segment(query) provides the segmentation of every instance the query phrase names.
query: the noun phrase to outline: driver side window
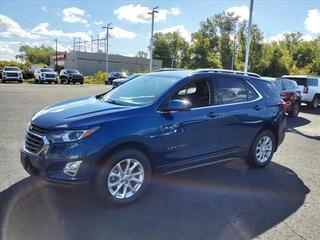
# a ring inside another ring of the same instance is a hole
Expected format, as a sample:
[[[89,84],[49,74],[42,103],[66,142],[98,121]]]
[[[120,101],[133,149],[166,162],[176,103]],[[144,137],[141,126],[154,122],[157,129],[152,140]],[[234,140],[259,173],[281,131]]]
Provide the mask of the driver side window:
[[[183,87],[174,94],[171,99],[174,100],[185,100],[189,101],[192,105],[192,108],[196,108],[208,106],[211,104],[211,96],[210,85],[209,80],[205,79],[200,79],[202,80],[197,80],[190,83],[189,83]]]

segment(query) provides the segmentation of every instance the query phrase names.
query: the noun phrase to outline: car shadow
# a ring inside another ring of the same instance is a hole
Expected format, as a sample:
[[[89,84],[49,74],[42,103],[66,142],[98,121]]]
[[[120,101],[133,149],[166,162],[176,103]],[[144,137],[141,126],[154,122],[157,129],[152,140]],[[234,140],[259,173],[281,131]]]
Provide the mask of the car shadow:
[[[299,116],[297,117],[288,117],[287,120],[286,131],[288,132],[292,132],[311,139],[316,140],[320,140],[320,136],[312,136],[304,133],[296,128],[307,125],[311,123],[311,121],[303,117]],[[315,112],[320,111],[319,109],[313,110],[311,112],[311,109],[307,107],[302,107],[304,113],[309,113],[309,111],[313,114],[318,114]],[[302,113],[302,110],[301,111]]]
[[[243,161],[232,161],[200,168],[168,176],[159,176],[154,178],[151,188],[140,200],[128,206],[119,208],[111,206],[98,200],[90,189],[61,189],[45,187],[29,177],[15,184],[6,190],[0,193],[0,206],[2,206],[2,239],[130,239],[251,239],[280,223],[301,207],[309,190],[297,174],[290,169],[276,163],[272,163],[264,169],[251,169]]]

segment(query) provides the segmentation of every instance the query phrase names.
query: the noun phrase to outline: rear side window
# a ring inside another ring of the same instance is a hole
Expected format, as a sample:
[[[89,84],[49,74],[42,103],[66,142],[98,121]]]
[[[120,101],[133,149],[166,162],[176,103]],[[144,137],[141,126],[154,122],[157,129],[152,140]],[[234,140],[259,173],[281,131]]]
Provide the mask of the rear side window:
[[[308,78],[307,84],[309,85],[307,86],[318,86],[318,79],[316,78]]]
[[[258,96],[254,89],[243,81],[244,80],[236,79],[230,79],[218,78],[220,79],[216,79],[216,83],[214,92],[215,98],[215,104],[220,104],[218,105],[226,104],[239,103],[253,100],[257,98]]]
[[[263,95],[267,98],[272,99],[276,98],[280,98],[280,94],[275,85],[273,82],[265,81],[255,81],[255,82],[260,88],[263,93]]]
[[[288,90],[292,89],[292,86],[290,82],[291,81],[285,80],[284,79],[283,84],[284,90]]]

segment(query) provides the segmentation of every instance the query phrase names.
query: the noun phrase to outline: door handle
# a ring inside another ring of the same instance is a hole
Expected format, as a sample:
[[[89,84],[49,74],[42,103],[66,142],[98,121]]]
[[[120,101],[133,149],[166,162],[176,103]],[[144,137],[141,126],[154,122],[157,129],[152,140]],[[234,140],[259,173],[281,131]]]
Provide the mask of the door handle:
[[[215,118],[219,116],[219,114],[214,112],[210,112],[210,114],[209,112],[207,116],[211,118]]]
[[[255,110],[259,110],[263,108],[263,106],[261,105],[256,105],[254,108]]]

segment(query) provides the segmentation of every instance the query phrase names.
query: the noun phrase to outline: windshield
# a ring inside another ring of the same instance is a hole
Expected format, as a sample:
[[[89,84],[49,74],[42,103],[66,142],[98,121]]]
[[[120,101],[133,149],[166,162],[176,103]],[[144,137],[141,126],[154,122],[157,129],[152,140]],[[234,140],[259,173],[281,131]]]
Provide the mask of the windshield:
[[[141,75],[137,74],[133,74],[127,77],[129,78],[126,79],[131,80]]]
[[[54,72],[53,69],[47,68],[39,70],[42,72]]]
[[[65,71],[68,73],[77,73],[78,75],[79,71],[75,69],[70,69]]]
[[[19,71],[21,70],[17,67],[6,67],[5,66],[4,71]]]
[[[123,85],[108,93],[104,95],[103,100],[113,104],[122,105],[141,106],[148,105],[156,101],[160,96],[177,82],[181,78],[169,76],[144,75],[143,75],[138,77],[137,77]]]

